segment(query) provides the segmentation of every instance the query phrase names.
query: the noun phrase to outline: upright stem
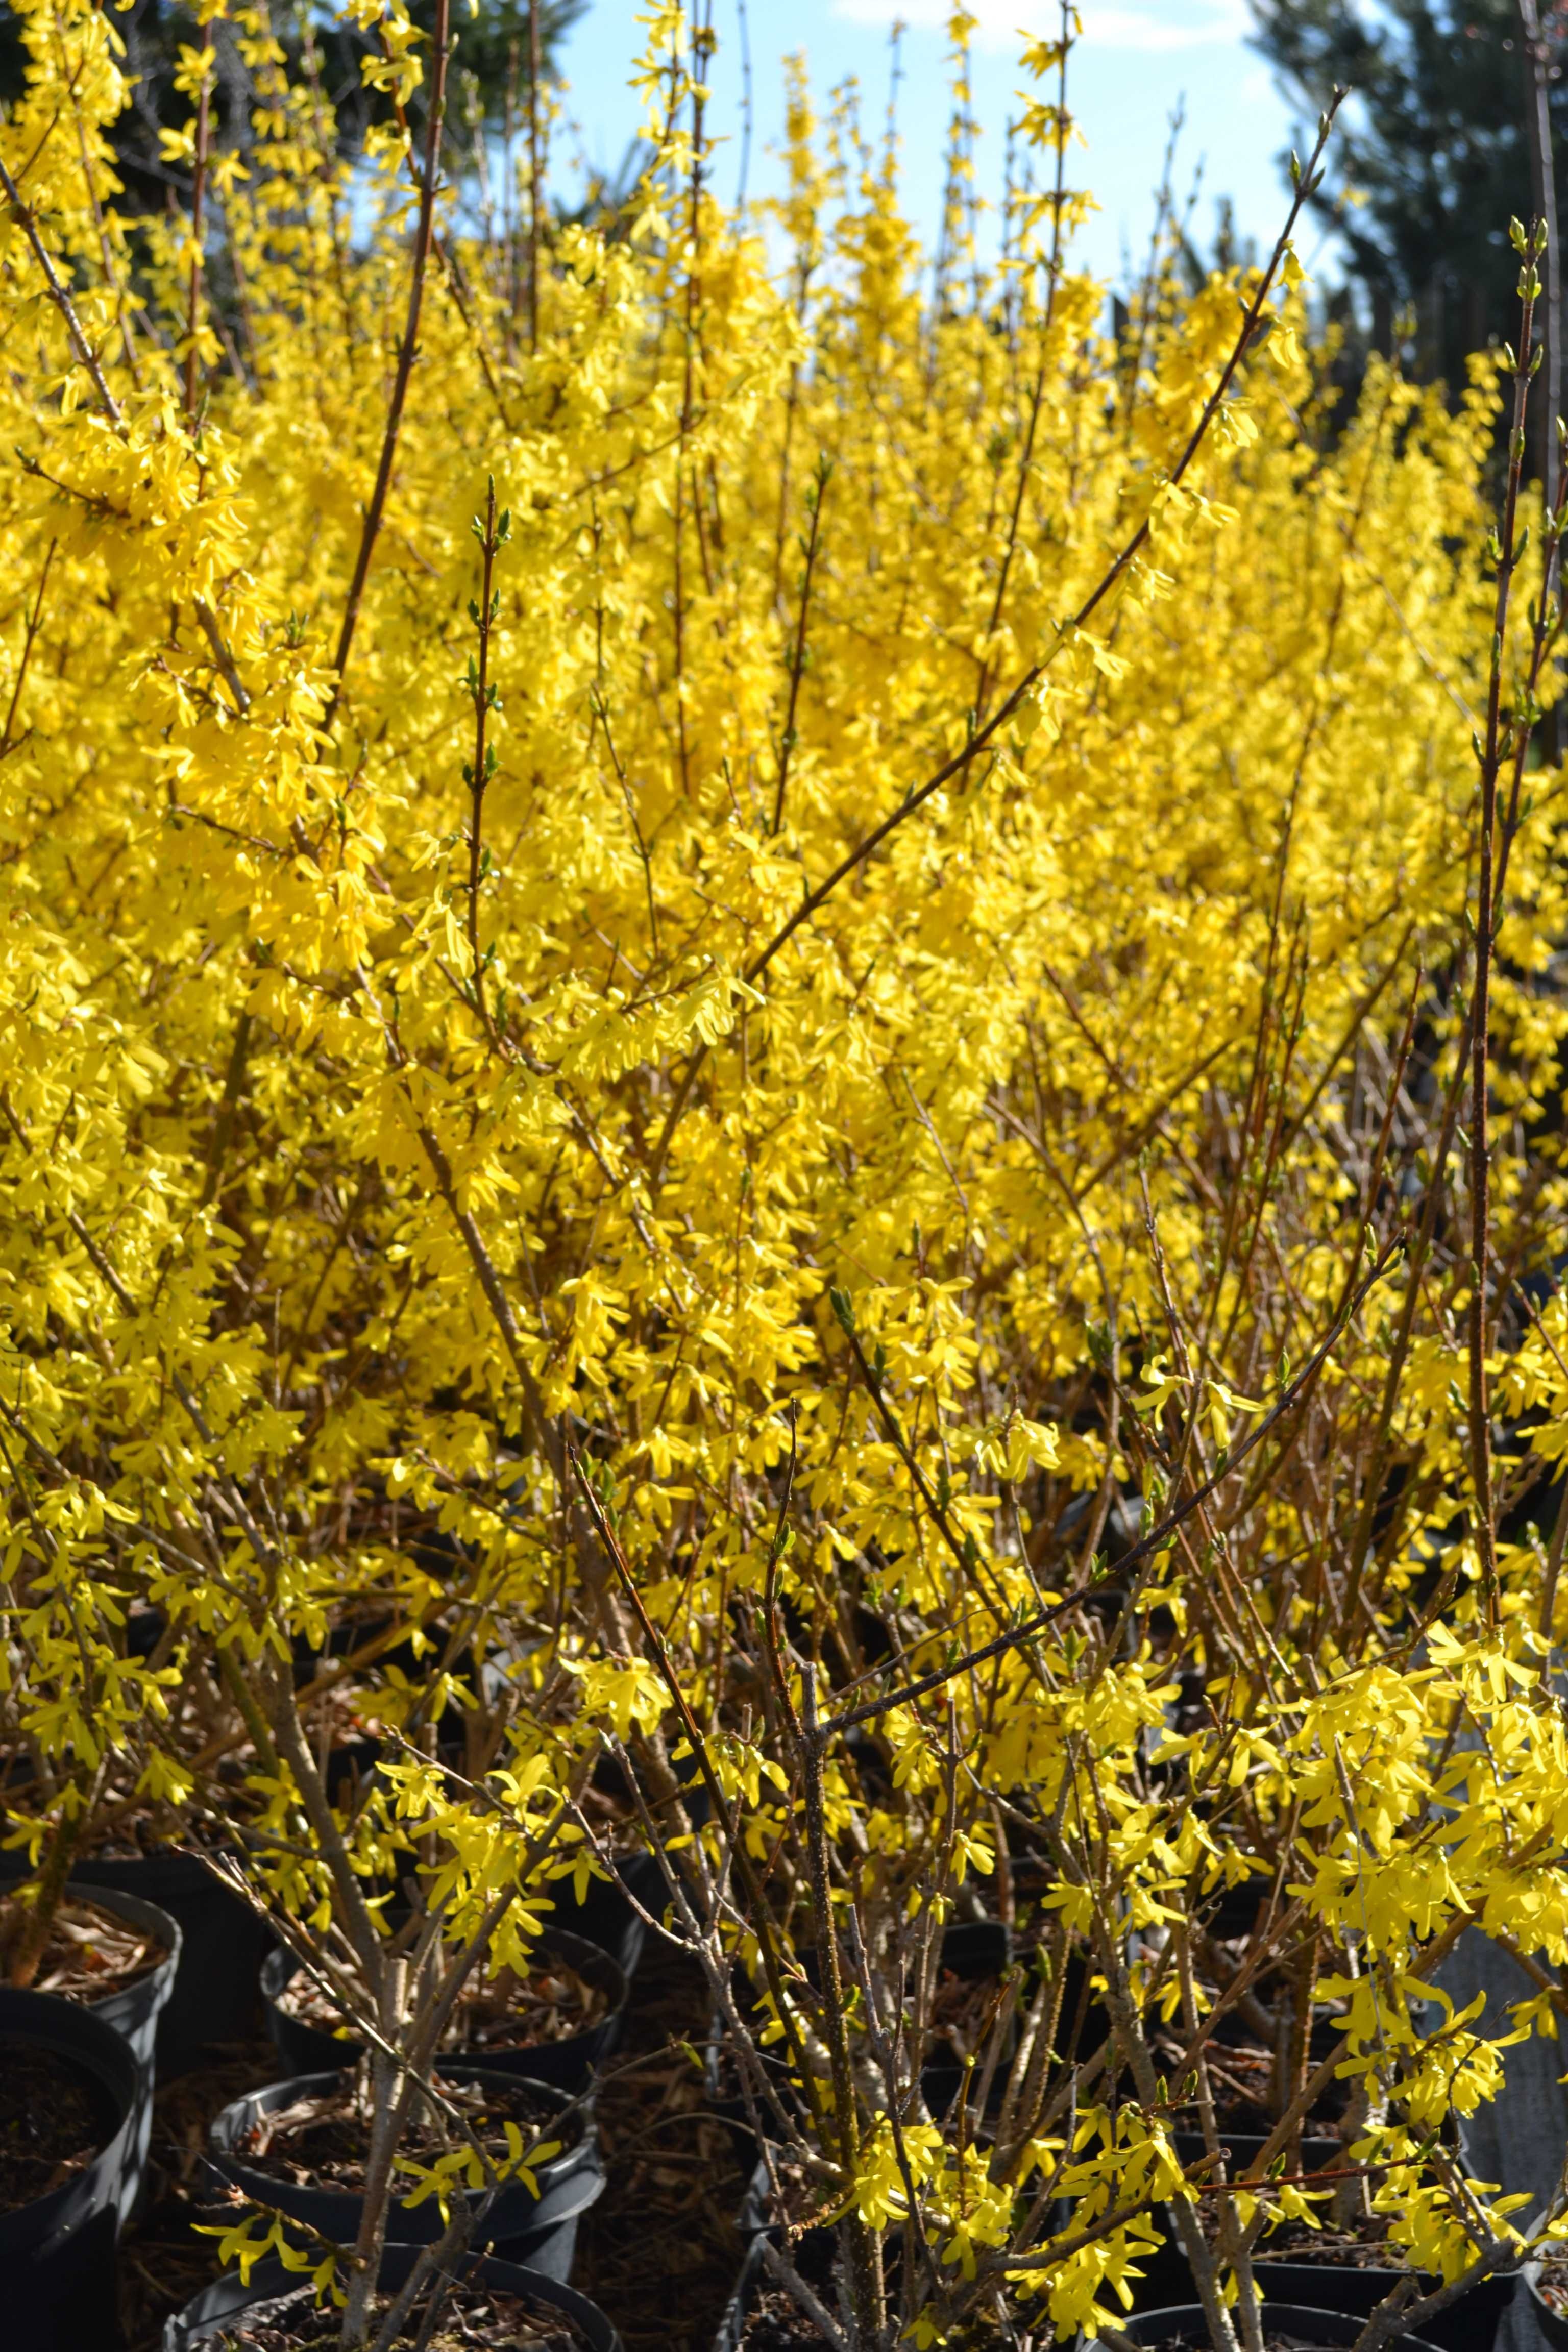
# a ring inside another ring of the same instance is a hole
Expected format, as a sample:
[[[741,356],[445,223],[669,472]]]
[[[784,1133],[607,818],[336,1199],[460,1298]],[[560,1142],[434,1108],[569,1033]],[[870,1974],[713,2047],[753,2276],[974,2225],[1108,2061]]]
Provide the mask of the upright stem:
[[[1150,2049],[1131,1991],[1121,1952],[1111,1938],[1097,1938],[1105,1972],[1108,2008],[1140,2101],[1150,2110],[1159,2105],[1162,2095]],[[1170,2220],[1189,2265],[1215,2352],[1240,2352],[1237,2331],[1223,2296],[1218,2269],[1203,2232],[1194,2204],[1177,2198],[1169,2207]]]
[[[372,2111],[360,2225],[349,2270],[347,2295],[339,2341],[347,2352],[363,2345],[368,2339],[371,2308],[384,2252],[395,2162],[407,2113],[411,2085],[394,2058],[373,2047],[369,2060]]]
[[[192,251],[190,268],[185,353],[184,366],[184,396],[187,425],[195,425],[200,370],[197,339],[200,321],[200,300],[203,277],[205,180],[209,149],[211,71],[213,45],[211,21],[203,25],[202,66],[196,126],[191,226]]]
[[[426,278],[434,236],[434,221],[450,37],[450,0],[436,0],[431,88],[423,176],[405,327],[399,352],[375,484],[366,513],[335,659],[338,682],[323,722],[329,728],[341,695],[372,559],[384,516],[417,342]]]
[[[506,347],[509,364],[512,360],[515,322],[521,300],[516,189],[513,149],[520,65],[520,45],[514,37],[509,46],[503,122],[504,174],[503,212],[503,235],[506,299]]]
[[[107,1764],[102,1762],[79,1784],[80,1801],[74,1811],[62,1811],[41,1866],[34,1879],[35,1895],[5,1956],[5,1983],[24,1990],[34,1985],[83,1834],[93,1814],[107,1772]]]
[[[1183,2025],[1191,2043],[1198,2044],[1195,2063],[1197,2103],[1206,2153],[1213,2163],[1209,2179],[1223,2185],[1227,2177],[1215,2116],[1206,2044],[1201,2037],[1191,1951],[1191,1924],[1188,1920],[1176,1929]],[[1222,2190],[1216,2200],[1216,2232],[1219,2254],[1235,2272],[1237,2292],[1236,2307],[1245,2352],[1263,2352],[1264,2340],[1255,2278],[1246,2253],[1235,2203]]]
[[[742,71],[742,128],[739,171],[735,208],[738,214],[744,214],[747,195],[752,126],[752,80],[746,0],[737,0]]]
[[[685,346],[673,504],[673,595],[672,605],[677,730],[683,793],[690,798],[690,761],[685,686],[684,501],[687,474],[687,453],[693,419],[700,265],[705,110],[708,65],[714,47],[710,25],[710,0],[692,12],[690,83],[692,129],[689,227],[689,244],[685,289]],[[695,478],[692,485],[694,509],[698,495]]]
[[[813,582],[819,547],[821,509],[831,468],[828,459],[819,459],[816,485],[808,494],[811,526],[806,550],[796,631],[790,669],[790,688],[785,725],[782,739],[772,829],[776,836],[782,824],[790,763],[796,738],[796,715],[800,684],[806,661],[806,640]]]
[[[1488,1622],[1495,1627],[1499,1613],[1487,1374],[1487,1292],[1489,1249],[1489,992],[1494,923],[1493,882],[1498,780],[1506,748],[1501,709],[1503,661],[1512,578],[1518,557],[1516,536],[1518,500],[1525,451],[1534,303],[1541,289],[1533,262],[1545,242],[1543,224],[1529,240],[1515,223],[1515,241],[1524,258],[1520,281],[1521,312],[1502,526],[1497,547],[1497,581],[1485,739],[1481,760],[1476,961],[1471,1027],[1471,1295],[1469,1317],[1469,1432],[1474,1493],[1473,1525]]]
[[[15,727],[33,649],[38,632],[50,569],[58,541],[52,538],[45,556],[37,592],[32,613],[26,625],[24,642],[3,730],[0,734],[0,761],[6,757],[15,745]]]
[[[529,14],[530,66],[529,87],[530,211],[528,290],[530,350],[531,355],[538,350],[540,305],[539,300],[542,189],[540,124],[542,58],[539,0],[531,0]]]
[[[489,677],[489,656],[492,629],[499,607],[499,596],[492,586],[495,552],[506,532],[507,517],[498,525],[494,476],[488,482],[486,515],[481,529],[476,517],[475,527],[482,551],[481,595],[470,608],[479,636],[478,663],[469,662],[468,685],[475,709],[475,748],[472,764],[464,768],[470,793],[468,898],[468,926],[474,1003],[488,1031],[490,1026],[485,1003],[479,914],[483,864],[482,808],[485,791],[496,765],[494,747],[487,742],[488,715],[499,700]]]
[[[1050,359],[1052,328],[1062,263],[1063,219],[1066,204],[1065,152],[1071,124],[1067,107],[1068,56],[1074,44],[1072,11],[1067,0],[1061,0],[1058,93],[1054,131],[1056,171],[1052,199],[1053,226],[1045,308],[1040,326],[1040,353],[1017,469],[1008,534],[986,629],[981,671],[973,706],[973,725],[977,730],[985,719],[991,683],[995,634],[1001,623],[1013,564],[1019,542],[1023,506],[1033,467],[1035,446]]]
[[[1559,455],[1556,425],[1562,404],[1562,331],[1558,226],[1549,94],[1550,51],[1542,31],[1537,0],[1518,0],[1526,66],[1525,110],[1536,214],[1545,228],[1545,247],[1542,257],[1544,404],[1540,432],[1540,471],[1547,513],[1555,513],[1558,501]],[[1553,549],[1542,593],[1549,599],[1555,586],[1556,553]]]
[[[826,1737],[817,1717],[815,1664],[806,1664],[802,1670],[803,1765],[809,1860],[832,2078],[838,2160],[847,2179],[852,2177],[858,2152],[858,2134],[841,1964],[832,1907],[824,1796],[823,1759]],[[855,2310],[858,2335],[867,2352],[879,2342],[882,2314],[876,2253],[867,2225],[853,2214],[849,2221]]]
[[[337,1920],[354,1952],[368,1994],[379,2008],[384,1984],[385,1964],[379,1928],[351,1864],[342,1832],[332,1812],[324,1781],[303,1734],[292,1679],[278,1672],[275,1663],[263,1659],[252,1669],[251,1683],[268,1722],[278,1751],[292,1773],[301,1807],[314,1834],[318,1852],[331,1876]]]

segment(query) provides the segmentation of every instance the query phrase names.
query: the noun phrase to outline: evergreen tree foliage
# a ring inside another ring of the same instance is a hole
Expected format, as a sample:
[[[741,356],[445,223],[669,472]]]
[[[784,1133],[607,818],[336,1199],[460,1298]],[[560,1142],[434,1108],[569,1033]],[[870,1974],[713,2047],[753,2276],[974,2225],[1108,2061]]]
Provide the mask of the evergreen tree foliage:
[[[1353,277],[1366,291],[1374,346],[1388,350],[1398,313],[1415,311],[1417,366],[1423,374],[1460,382],[1468,352],[1510,334],[1518,268],[1505,233],[1510,215],[1528,218],[1533,209],[1524,110],[1524,62],[1516,0],[1384,0],[1375,9],[1362,0],[1252,0],[1255,46],[1274,68],[1289,98],[1315,116],[1339,84],[1355,94],[1340,119],[1339,167],[1315,200],[1321,218],[1336,223]],[[1568,8],[1547,6],[1541,12],[1554,66],[1568,47]],[[1568,79],[1552,84],[1552,109],[1559,154],[1568,138]],[[1342,203],[1347,185],[1362,201]]]

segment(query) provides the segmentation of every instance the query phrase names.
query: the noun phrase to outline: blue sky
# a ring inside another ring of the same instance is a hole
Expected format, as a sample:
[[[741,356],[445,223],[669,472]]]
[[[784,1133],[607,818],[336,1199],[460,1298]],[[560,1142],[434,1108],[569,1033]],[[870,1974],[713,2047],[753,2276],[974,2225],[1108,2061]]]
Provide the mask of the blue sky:
[[[1269,244],[1286,205],[1277,158],[1298,129],[1265,64],[1246,46],[1247,0],[1080,0],[1085,38],[1073,56],[1068,100],[1089,144],[1073,158],[1074,183],[1092,190],[1101,208],[1083,233],[1079,254],[1097,273],[1114,280],[1143,249],[1173,109],[1183,100],[1186,121],[1178,152],[1177,184],[1184,192],[1201,163],[1204,186],[1194,223],[1205,247],[1213,235],[1215,196],[1232,197],[1241,229]],[[751,194],[766,194],[777,170],[768,151],[780,134],[783,55],[804,48],[819,97],[848,74],[858,78],[869,117],[881,121],[889,87],[889,29],[896,15],[905,19],[900,108],[907,205],[922,227],[932,226],[939,198],[942,139],[949,110],[943,75],[946,0],[747,0],[753,92]],[[637,126],[638,111],[625,78],[639,44],[636,0],[593,0],[564,49],[568,113],[592,162],[613,166]],[[995,132],[981,153],[981,186],[998,183],[1002,125],[1019,86],[1017,26],[1042,30],[1058,20],[1055,0],[969,0],[980,21],[975,75],[976,113]],[[738,0],[716,0],[713,122],[728,142],[716,167],[719,191],[732,194],[739,161],[741,67]]]

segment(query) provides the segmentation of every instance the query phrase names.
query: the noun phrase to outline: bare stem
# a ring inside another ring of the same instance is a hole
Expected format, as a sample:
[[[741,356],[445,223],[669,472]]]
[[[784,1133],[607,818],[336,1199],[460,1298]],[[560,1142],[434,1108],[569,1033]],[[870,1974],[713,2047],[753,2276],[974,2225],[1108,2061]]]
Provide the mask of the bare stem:
[[[203,247],[206,174],[209,152],[210,103],[213,56],[211,20],[204,23],[201,56],[201,75],[196,121],[191,221],[191,253],[184,372],[184,400],[187,426],[195,429],[200,374],[198,339],[203,277]]]
[[[859,2147],[842,1971],[832,1904],[823,1770],[826,1735],[816,1713],[815,1664],[807,1663],[802,1673],[803,1759],[809,1866],[816,1919],[821,1994],[826,2011],[833,2093],[837,2157],[847,2180],[852,2179]],[[876,2346],[880,2333],[882,2298],[875,2250],[866,2223],[854,2214],[848,2223],[857,2328],[863,2347]]]
[[[479,937],[479,895],[483,877],[482,813],[484,793],[498,763],[495,747],[486,740],[489,711],[500,707],[499,692],[489,677],[491,635],[500,607],[500,593],[493,588],[494,558],[499,546],[510,537],[510,509],[498,518],[494,476],[489,477],[484,520],[475,516],[472,527],[482,551],[481,597],[468,605],[479,640],[478,659],[469,658],[466,682],[475,711],[475,745],[472,763],[465,763],[463,773],[470,793],[469,854],[468,927],[474,1004],[487,1030],[491,1027],[484,996],[484,966]]]
[[[794,649],[791,656],[789,701],[781,745],[772,830],[775,836],[781,828],[791,759],[796,740],[796,715],[801,679],[807,661],[806,638],[814,576],[819,547],[821,513],[831,469],[831,460],[820,457],[815,483],[807,493],[807,503],[811,520]]]
[[[1497,578],[1485,736],[1480,760],[1479,866],[1476,919],[1476,958],[1471,1012],[1471,1120],[1470,1124],[1471,1292],[1469,1313],[1469,1427],[1473,1490],[1472,1523],[1489,1622],[1497,1625],[1499,1610],[1487,1370],[1487,1296],[1489,1259],[1489,1105],[1490,982],[1495,924],[1494,881],[1499,773],[1510,745],[1511,730],[1501,716],[1503,666],[1513,575],[1518,560],[1517,510],[1526,443],[1526,415],[1533,365],[1531,349],[1534,304],[1541,289],[1534,260],[1543,247],[1546,229],[1540,224],[1530,240],[1515,223],[1515,242],[1524,259],[1520,279],[1521,316],[1507,478],[1500,532],[1493,544]]]
[[[26,625],[24,643],[0,742],[0,759],[4,759],[15,746],[14,730],[32,652],[38,630],[50,567],[58,541],[52,538],[45,556],[37,593],[32,612]]]
[[[338,681],[322,725],[330,728],[341,695],[372,561],[384,517],[417,344],[426,275],[434,237],[434,216],[438,177],[447,73],[450,51],[450,0],[436,0],[431,88],[423,174],[406,320],[397,361],[375,483],[366,512],[335,658]]]
[[[537,353],[540,320],[540,260],[542,238],[542,177],[540,112],[542,55],[539,0],[529,0],[529,42],[530,46],[529,100],[530,205],[528,290],[530,353]]]

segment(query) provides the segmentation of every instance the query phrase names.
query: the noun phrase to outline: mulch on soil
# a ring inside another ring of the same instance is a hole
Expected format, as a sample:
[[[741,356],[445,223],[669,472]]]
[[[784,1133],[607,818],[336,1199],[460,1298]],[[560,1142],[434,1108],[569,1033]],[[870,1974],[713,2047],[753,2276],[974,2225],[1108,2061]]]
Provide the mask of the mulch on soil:
[[[129,2352],[160,2352],[164,2321],[214,2280],[219,2272],[215,2240],[195,2234],[197,2224],[233,2224],[240,2208],[218,2200],[205,2165],[209,2126],[222,2109],[245,2094],[279,2079],[279,2060],[270,2042],[258,2038],[248,2042],[215,2046],[207,2064],[159,2087],[154,2103],[147,2184],[142,2208],[121,2236],[119,2263],[121,2319]]]
[[[31,1989],[91,2003],[119,1990],[145,1975],[165,1957],[160,1939],[84,1897],[70,1896],[58,1905]],[[9,1895],[0,1899],[0,1955],[5,1952],[28,1916],[26,1906]]]
[[[368,2161],[372,2117],[353,2075],[332,2089],[308,2095],[259,2118],[234,2152],[251,2169],[296,2185],[318,2185],[354,2192],[363,2191]],[[523,2080],[497,2080],[482,2087],[447,2082],[443,2086],[450,2105],[460,2112],[504,2179],[510,2171],[505,2125],[514,2123],[522,2135],[522,2159],[527,2162],[538,2143],[559,2145],[581,2137],[581,2126],[574,2121],[557,2126],[557,2110]],[[462,2145],[452,2128],[421,2100],[421,2112],[404,2134],[399,2149],[409,2158],[428,2162],[439,2153]]]
[[[512,2295],[482,2289],[459,2289],[437,2326],[426,2352],[584,2352],[586,2339],[566,2315]],[[235,2320],[212,2340],[211,2352],[326,2352],[337,2342],[342,2315],[316,2305],[310,2289],[263,2305],[258,2315]],[[422,2298],[395,2340],[399,2347],[417,2342],[425,2305]],[[384,2317],[390,2305],[379,2299],[374,2310]]]
[[[709,2352],[733,2286],[743,2250],[735,2221],[751,2168],[731,2126],[707,2111],[697,2053],[708,2031],[708,1995],[700,1969],[649,1943],[626,2013],[622,2043],[598,2087],[595,2109],[607,2175],[604,2197],[583,2217],[572,2284],[607,2311],[630,2352]],[[163,2322],[216,2276],[216,2241],[195,2234],[195,2224],[233,2223],[241,2207],[218,2200],[204,2163],[207,2131],[216,2116],[238,2096],[279,2079],[279,2060],[268,2041],[215,2049],[211,2063],[161,2088],[155,2102],[148,2200],[121,2241],[121,2317],[129,2352],[159,2352]],[[254,2352],[274,2352],[258,2337]]]
[[[632,2352],[709,2352],[735,2282],[743,2250],[735,2220],[751,2168],[732,2127],[708,2111],[697,2053],[708,2032],[709,1999],[701,1971],[681,1955],[660,1948],[650,1938],[628,2006],[622,2042],[600,2085],[595,2109],[607,2176],[604,2197],[582,2220],[573,2284],[605,2309]]]
[[[462,2049],[479,2060],[490,2050],[516,2050],[562,2041],[589,2031],[602,2021],[608,2009],[607,1996],[563,1963],[543,1963],[521,1977],[508,1969],[470,1987],[459,1999],[443,2048]],[[279,1997],[278,2006],[290,2016],[327,2032],[354,2031],[331,1999],[301,1969],[290,1978]]]
[[[1568,2260],[1547,2260],[1542,2263],[1536,2283],[1537,2292],[1551,2309],[1561,2316],[1568,2317]]]
[[[826,2342],[819,2329],[801,2312],[784,2287],[771,2282],[758,2286],[742,2336],[743,2352],[820,2352]]]

